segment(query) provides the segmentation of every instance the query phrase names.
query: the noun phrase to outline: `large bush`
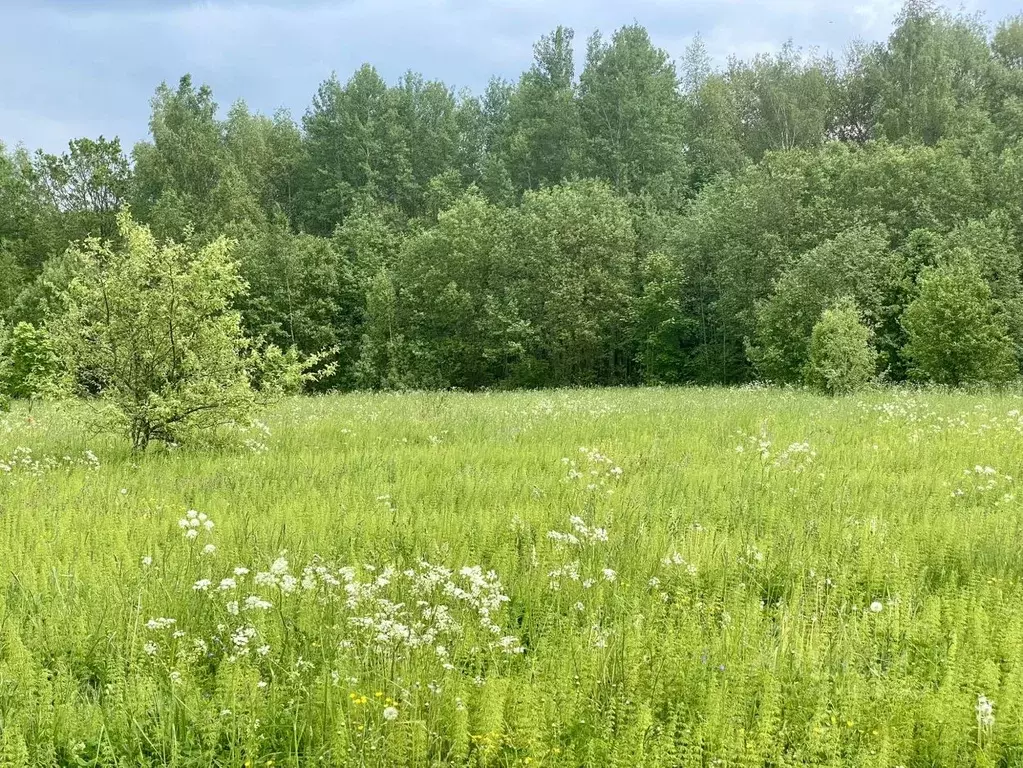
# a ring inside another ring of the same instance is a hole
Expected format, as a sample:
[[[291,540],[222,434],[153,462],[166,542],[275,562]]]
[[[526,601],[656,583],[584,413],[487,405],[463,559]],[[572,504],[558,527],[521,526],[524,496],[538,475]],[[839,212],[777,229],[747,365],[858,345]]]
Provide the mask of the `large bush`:
[[[91,239],[72,251],[76,273],[66,293],[67,312],[57,321],[55,336],[62,356],[81,394],[94,396],[97,425],[125,433],[136,450],[143,450],[150,442],[181,443],[207,434],[218,426],[248,420],[260,398],[252,380],[260,376],[269,392],[291,375],[277,355],[271,380],[262,375],[262,358],[242,332],[240,314],[231,307],[246,287],[231,256],[233,243],[223,237],[196,249],[175,242],[158,243],[148,228],[135,223],[126,211],[118,216],[120,246]]]
[[[980,382],[1001,383],[1012,378],[1019,372],[1014,349],[1007,325],[989,286],[972,260],[964,258],[956,262],[948,261],[923,271],[918,280],[918,295],[904,312],[903,321],[909,340],[904,352],[911,365],[910,372],[915,378],[951,386]]]
[[[848,298],[842,298],[831,308],[824,311],[812,330],[808,359],[804,372],[806,384],[815,390],[834,395],[849,393],[864,386],[874,375],[877,356],[870,344],[870,331],[863,322],[854,302]]]

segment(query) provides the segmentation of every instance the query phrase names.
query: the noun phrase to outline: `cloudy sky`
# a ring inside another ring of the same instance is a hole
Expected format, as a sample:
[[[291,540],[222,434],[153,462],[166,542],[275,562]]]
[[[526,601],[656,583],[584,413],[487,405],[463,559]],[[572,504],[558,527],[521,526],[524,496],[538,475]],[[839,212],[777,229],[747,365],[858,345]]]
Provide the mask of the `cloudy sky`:
[[[318,84],[334,70],[344,79],[363,62],[370,62],[391,82],[409,68],[457,87],[480,90],[493,73],[513,80],[530,63],[532,42],[559,23],[575,28],[577,57],[593,29],[609,32],[635,20],[647,26],[655,42],[677,58],[698,31],[716,60],[774,50],[791,37],[800,46],[839,51],[853,38],[883,39],[888,33],[900,0],[574,0],[100,0],[0,0],[0,141],[59,152],[70,138],[119,135],[127,147],[146,136],[150,96],[161,81],[175,82],[185,71],[211,85],[222,108],[243,97],[253,109],[269,112],[284,106],[297,118],[306,110]],[[965,10],[982,12],[988,21],[996,21],[1018,10],[1017,0],[966,0]]]

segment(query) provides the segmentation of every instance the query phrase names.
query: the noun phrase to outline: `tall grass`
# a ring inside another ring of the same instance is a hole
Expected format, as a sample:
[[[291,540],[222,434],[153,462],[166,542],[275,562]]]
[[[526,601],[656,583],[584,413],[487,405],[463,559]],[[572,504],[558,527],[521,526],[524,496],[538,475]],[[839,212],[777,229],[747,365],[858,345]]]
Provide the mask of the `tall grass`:
[[[958,766],[1023,764],[1023,520],[1015,486],[1023,464],[1021,398],[884,392],[837,400],[769,390],[650,390],[491,394],[366,395],[288,400],[230,446],[203,452],[175,450],[133,457],[119,441],[83,435],[65,411],[18,411],[0,420],[0,765],[803,766]]]

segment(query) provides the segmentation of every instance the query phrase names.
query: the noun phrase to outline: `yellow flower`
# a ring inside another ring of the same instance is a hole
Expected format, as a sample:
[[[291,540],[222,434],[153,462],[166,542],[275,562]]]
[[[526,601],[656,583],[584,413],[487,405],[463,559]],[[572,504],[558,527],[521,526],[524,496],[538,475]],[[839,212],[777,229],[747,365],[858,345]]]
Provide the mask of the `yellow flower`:
[[[381,698],[383,696],[383,692],[379,691],[378,691],[373,695],[377,698]]]

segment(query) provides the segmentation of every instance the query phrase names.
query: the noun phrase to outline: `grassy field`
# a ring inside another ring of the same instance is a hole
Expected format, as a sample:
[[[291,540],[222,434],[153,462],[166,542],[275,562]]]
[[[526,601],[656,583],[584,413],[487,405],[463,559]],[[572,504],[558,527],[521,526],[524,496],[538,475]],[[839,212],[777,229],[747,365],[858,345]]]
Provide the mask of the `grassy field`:
[[[1013,479],[1023,471],[1023,397],[880,393],[835,400],[768,390],[650,390],[493,394],[365,395],[286,401],[227,447],[205,452],[157,451],[134,458],[121,441],[84,435],[68,415],[47,408],[0,417],[0,766],[51,765],[893,766],[1023,765],[1023,518]]]

